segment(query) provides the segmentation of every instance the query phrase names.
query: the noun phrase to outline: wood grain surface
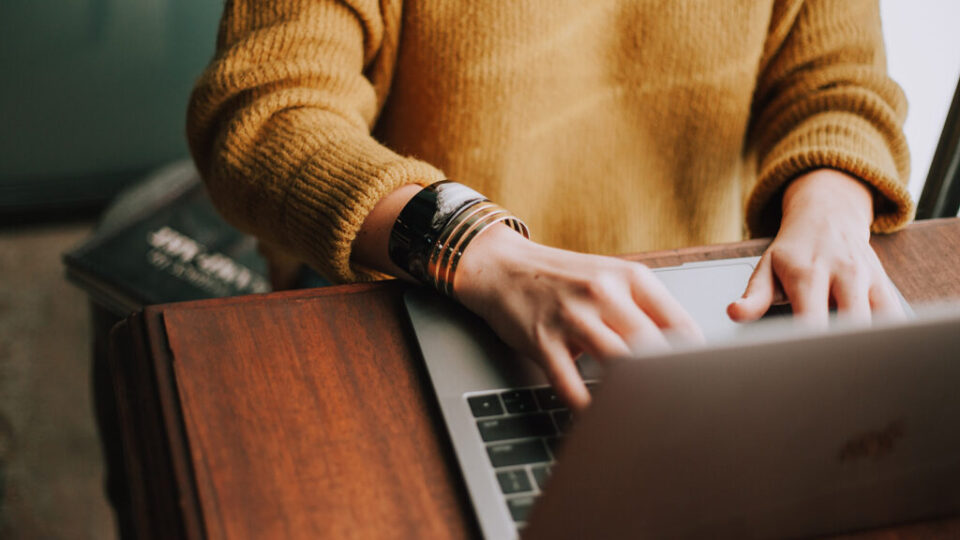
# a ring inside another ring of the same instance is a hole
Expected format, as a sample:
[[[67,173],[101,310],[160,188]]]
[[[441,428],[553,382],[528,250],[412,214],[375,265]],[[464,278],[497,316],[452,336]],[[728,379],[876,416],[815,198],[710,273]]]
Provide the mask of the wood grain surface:
[[[117,337],[117,380],[126,397],[125,411],[138,408],[137,399],[159,400],[149,415],[127,415],[129,447],[140,470],[132,474],[134,491],[177,499],[154,507],[152,512],[168,512],[184,536],[220,538],[464,538],[479,533],[401,302],[403,283],[384,282],[150,307],[145,311],[139,332],[131,321],[129,332],[146,340],[135,355],[134,339]],[[960,297],[960,219],[921,222],[895,235],[874,238],[874,246],[896,284],[910,303]],[[769,241],[758,240],[741,243],[652,253],[627,257],[654,266],[760,254]],[[960,537],[960,518],[860,533],[859,538],[895,538]],[[165,453],[152,461],[143,459],[147,439],[166,441]],[[139,386],[154,385],[154,391],[138,397],[124,374],[140,374]],[[154,379],[143,382],[143,367],[126,366],[130,362],[150,363]],[[139,512],[141,521],[164,519],[148,510]],[[143,434],[156,429],[162,436]]]
[[[241,309],[206,308],[168,311],[164,315],[197,482],[207,533],[210,538],[445,538],[465,536],[472,526],[461,488],[435,427],[439,421],[425,392],[428,382],[411,352],[413,344],[399,314],[399,287],[395,285],[309,298],[247,304]]]

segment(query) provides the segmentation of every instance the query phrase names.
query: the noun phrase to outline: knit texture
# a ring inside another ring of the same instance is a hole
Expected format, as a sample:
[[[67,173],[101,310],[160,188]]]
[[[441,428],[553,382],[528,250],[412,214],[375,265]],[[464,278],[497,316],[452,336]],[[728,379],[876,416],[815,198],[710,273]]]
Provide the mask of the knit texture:
[[[471,186],[524,219],[538,242],[577,251],[617,254],[721,242],[775,233],[780,217],[780,197],[788,181],[805,172],[826,166],[852,174],[872,186],[875,202],[874,232],[893,231],[910,221],[914,207],[905,188],[910,160],[901,128],[907,107],[901,89],[887,77],[877,0],[744,0],[628,1],[529,0],[520,2],[228,0],[213,61],[196,85],[187,117],[190,149],[220,211],[237,226],[305,261],[336,282],[379,277],[350,261],[351,244],[376,201],[404,184],[426,184],[448,177]]]

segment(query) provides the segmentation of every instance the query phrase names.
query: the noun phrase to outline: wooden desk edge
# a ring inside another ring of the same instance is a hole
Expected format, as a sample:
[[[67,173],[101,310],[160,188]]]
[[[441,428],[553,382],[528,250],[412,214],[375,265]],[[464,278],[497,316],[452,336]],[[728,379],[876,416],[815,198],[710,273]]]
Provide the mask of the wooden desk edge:
[[[199,539],[205,537],[204,528],[186,436],[186,431],[179,409],[179,398],[173,385],[171,360],[162,323],[162,309],[150,307],[119,323],[112,329],[110,337],[111,347],[109,358],[122,430],[124,457],[136,533],[139,538],[182,538]]]
[[[151,306],[144,311],[176,309],[215,309],[225,306],[259,302],[266,300],[299,300],[336,295],[347,295],[381,289],[401,291],[410,284],[396,279],[379,281],[345,284],[319,288],[294,290],[221,298],[199,300]],[[624,259],[640,262],[654,268],[681,264],[685,262],[715,260],[719,259],[760,255],[773,238],[760,238],[726,243],[621,255]],[[960,227],[960,218],[940,218],[911,223],[905,230],[910,231],[942,227]],[[884,242],[886,238],[897,234],[891,235],[874,235],[872,242]]]

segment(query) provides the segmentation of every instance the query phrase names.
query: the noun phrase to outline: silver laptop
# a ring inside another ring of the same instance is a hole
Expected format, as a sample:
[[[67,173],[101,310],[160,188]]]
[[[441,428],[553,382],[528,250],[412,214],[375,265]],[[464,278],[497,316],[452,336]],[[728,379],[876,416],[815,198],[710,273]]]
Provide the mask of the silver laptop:
[[[483,533],[488,538],[515,538],[528,519],[532,508],[551,478],[560,451],[567,453],[566,433],[571,429],[570,415],[534,364],[512,353],[481,320],[458,306],[427,291],[411,290],[404,298]],[[751,349],[751,336],[725,316],[726,305],[741,295],[757,259],[753,258],[699,263],[657,270],[659,277],[695,318],[714,347],[724,343],[742,343],[736,347]],[[621,440],[631,440],[624,431],[643,440],[651,426],[628,424],[580,439],[587,447],[601,445],[617,446]],[[628,459],[620,463],[628,469],[620,474],[631,489],[654,493],[667,487],[626,473],[641,470]],[[581,479],[566,471],[548,492],[576,491],[589,498],[590,494],[563,484],[578,486]],[[592,419],[593,413],[578,421],[570,447],[577,448],[576,442],[587,426],[610,425]],[[599,366],[588,360],[580,363],[582,376],[589,381],[600,381],[602,374]],[[598,465],[569,464],[577,455],[572,449],[561,470],[588,474]],[[688,515],[681,512],[657,514],[665,522],[689,522]],[[620,385],[606,384],[599,394],[598,405],[615,398],[608,398]],[[628,388],[617,393],[620,405],[631,406],[629,397],[637,394]],[[697,444],[697,433],[680,426],[675,428],[691,436],[691,444]],[[741,402],[762,409],[766,406],[744,395]],[[720,463],[734,473],[746,463]],[[571,514],[578,523],[592,522],[579,511]],[[680,393],[677,398],[695,408],[697,401]],[[610,524],[624,517],[609,515]],[[709,474],[699,480],[710,485]],[[695,487],[683,492],[695,496]],[[695,376],[686,387],[695,387]],[[668,478],[661,478],[657,481],[669,484]],[[687,507],[697,507],[695,498]],[[616,494],[629,500],[633,495]],[[613,417],[623,415],[605,411]],[[714,353],[700,351],[708,357]],[[566,505],[571,499],[560,499]]]
[[[909,322],[876,324],[873,328],[836,328],[826,333],[791,333],[788,338],[757,334],[742,342],[614,363],[607,372],[603,390],[573,429],[545,493],[533,511],[525,538],[755,538],[810,537],[960,513],[960,305],[939,312],[923,313]]]

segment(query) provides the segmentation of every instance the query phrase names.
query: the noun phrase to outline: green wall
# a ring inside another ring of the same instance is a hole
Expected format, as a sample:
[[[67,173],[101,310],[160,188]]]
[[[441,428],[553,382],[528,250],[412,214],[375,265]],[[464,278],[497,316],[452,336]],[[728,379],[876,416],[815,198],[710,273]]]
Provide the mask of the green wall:
[[[0,208],[68,204],[72,202],[101,200],[142,171],[187,154],[184,132],[185,109],[191,85],[211,57],[223,0],[1,0],[0,9]]]

